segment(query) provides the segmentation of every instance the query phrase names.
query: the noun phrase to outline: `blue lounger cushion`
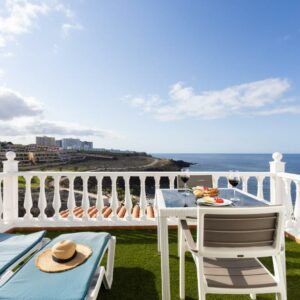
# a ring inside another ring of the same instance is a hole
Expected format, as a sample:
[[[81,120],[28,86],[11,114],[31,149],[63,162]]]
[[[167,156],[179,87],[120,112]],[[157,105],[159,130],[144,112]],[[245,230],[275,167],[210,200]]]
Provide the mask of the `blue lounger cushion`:
[[[25,265],[4,285],[0,289],[0,299],[37,300],[75,300],[84,299],[88,292],[91,281],[98,265],[98,263],[111,237],[109,233],[81,232],[70,234],[63,234],[56,238],[37,254]],[[40,271],[35,265],[35,259],[38,254],[45,249],[50,248],[59,241],[68,239],[77,243],[84,244],[90,247],[93,251],[92,255],[81,265],[73,269],[64,272],[56,273],[48,273]]]
[[[42,240],[45,235],[46,231],[41,231],[27,235],[9,234],[1,233],[0,236],[0,275],[2,274],[12,265],[19,259],[22,257]]]

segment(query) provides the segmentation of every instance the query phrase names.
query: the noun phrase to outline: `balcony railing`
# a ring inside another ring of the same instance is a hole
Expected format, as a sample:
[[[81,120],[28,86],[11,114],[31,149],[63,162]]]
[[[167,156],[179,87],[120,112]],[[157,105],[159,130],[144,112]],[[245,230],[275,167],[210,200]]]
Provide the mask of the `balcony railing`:
[[[16,227],[55,227],[132,226],[156,226],[156,212],[153,206],[155,191],[160,188],[176,188],[176,180],[180,172],[55,172],[49,171],[19,172],[14,152],[8,152],[6,156],[7,160],[3,162],[3,173],[0,173],[0,218],[1,232]],[[248,181],[252,181],[250,193],[255,193],[258,198],[269,198],[272,204],[284,204],[286,208],[286,231],[295,237],[300,236],[300,175],[285,173],[285,164],[280,153],[274,153],[269,172],[239,172],[242,179],[241,186],[242,191],[248,192]],[[212,175],[214,186],[228,186],[229,172],[192,172],[193,175]],[[103,190],[103,181],[109,182],[109,189]],[[89,181],[93,179],[93,191],[90,190]],[[293,200],[293,189],[294,185],[296,196]],[[80,181],[79,190],[75,184]]]

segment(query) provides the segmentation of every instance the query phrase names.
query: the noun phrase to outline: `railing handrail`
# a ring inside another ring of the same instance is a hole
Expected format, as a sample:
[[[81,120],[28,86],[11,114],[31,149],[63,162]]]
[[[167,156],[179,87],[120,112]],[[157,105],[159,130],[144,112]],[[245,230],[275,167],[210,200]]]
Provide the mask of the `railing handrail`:
[[[81,175],[85,175],[94,176],[100,174],[106,176],[114,176],[118,173],[120,177],[125,176],[145,176],[149,177],[157,175],[164,176],[176,176],[180,175],[181,171],[19,171],[17,172],[10,172],[9,174],[14,175],[22,176],[31,175],[43,175],[47,174],[48,176],[55,175],[62,175],[70,176],[76,174]],[[216,175],[220,177],[223,176],[227,176],[231,171],[190,171],[189,173],[193,175]],[[273,174],[267,171],[239,171],[239,175],[254,177],[259,175],[268,177]],[[7,174],[9,173],[1,173],[3,174]]]
[[[282,178],[294,180],[298,181],[299,180],[300,182],[300,174],[291,173],[283,172],[279,172],[281,173],[277,173],[277,176],[280,178]]]

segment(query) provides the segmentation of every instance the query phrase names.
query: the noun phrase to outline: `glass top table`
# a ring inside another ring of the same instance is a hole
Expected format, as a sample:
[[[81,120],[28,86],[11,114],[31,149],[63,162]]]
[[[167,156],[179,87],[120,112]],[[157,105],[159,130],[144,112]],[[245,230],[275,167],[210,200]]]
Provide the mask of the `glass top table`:
[[[183,190],[178,190],[162,189],[161,191],[165,208],[190,208],[199,206],[196,201],[196,199],[192,192],[187,196]],[[236,197],[240,200],[232,202],[232,205],[223,207],[257,207],[269,205],[264,199],[259,199],[253,195],[237,190],[236,191]],[[234,189],[228,188],[219,189],[219,197],[226,199],[230,199],[233,197]],[[199,205],[202,206],[204,205]]]
[[[169,252],[168,233],[168,226],[172,221],[174,225],[178,224],[178,218],[195,217],[197,216],[197,207],[202,207],[209,208],[213,210],[215,207],[201,205],[197,204],[195,196],[192,194],[185,196],[182,191],[174,189],[159,189],[156,191],[155,202],[155,206],[158,216],[158,249],[161,253],[161,268],[162,290],[162,300],[171,300],[170,285]],[[236,197],[240,199],[240,201],[235,201],[231,206],[222,206],[222,209],[228,209],[228,207],[234,208],[260,207],[264,207],[271,204],[270,202],[260,199],[255,196],[243,191],[236,189]],[[219,189],[219,197],[226,199],[229,199],[233,197],[234,189],[230,188]]]

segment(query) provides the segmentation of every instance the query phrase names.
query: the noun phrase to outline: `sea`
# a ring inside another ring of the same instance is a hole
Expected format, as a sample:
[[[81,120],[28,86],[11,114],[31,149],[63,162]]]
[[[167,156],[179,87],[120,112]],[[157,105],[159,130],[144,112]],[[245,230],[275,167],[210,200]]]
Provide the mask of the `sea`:
[[[160,158],[178,160],[182,160],[193,164],[189,167],[190,171],[226,171],[233,170],[255,172],[264,171],[268,172],[270,168],[269,162],[272,161],[272,154],[219,154],[175,153],[154,153],[153,156]],[[300,174],[300,154],[283,154],[283,158],[282,161],[286,163],[286,172],[291,173]],[[248,182],[248,191],[253,194],[256,194],[257,190],[257,181],[252,177]],[[268,200],[270,199],[269,178],[264,181],[264,198]],[[292,189],[292,198],[294,203],[295,197],[295,184],[293,183],[291,187]],[[219,182],[220,187],[224,187],[227,185],[226,180],[222,179]],[[241,187],[240,183],[239,187]]]

